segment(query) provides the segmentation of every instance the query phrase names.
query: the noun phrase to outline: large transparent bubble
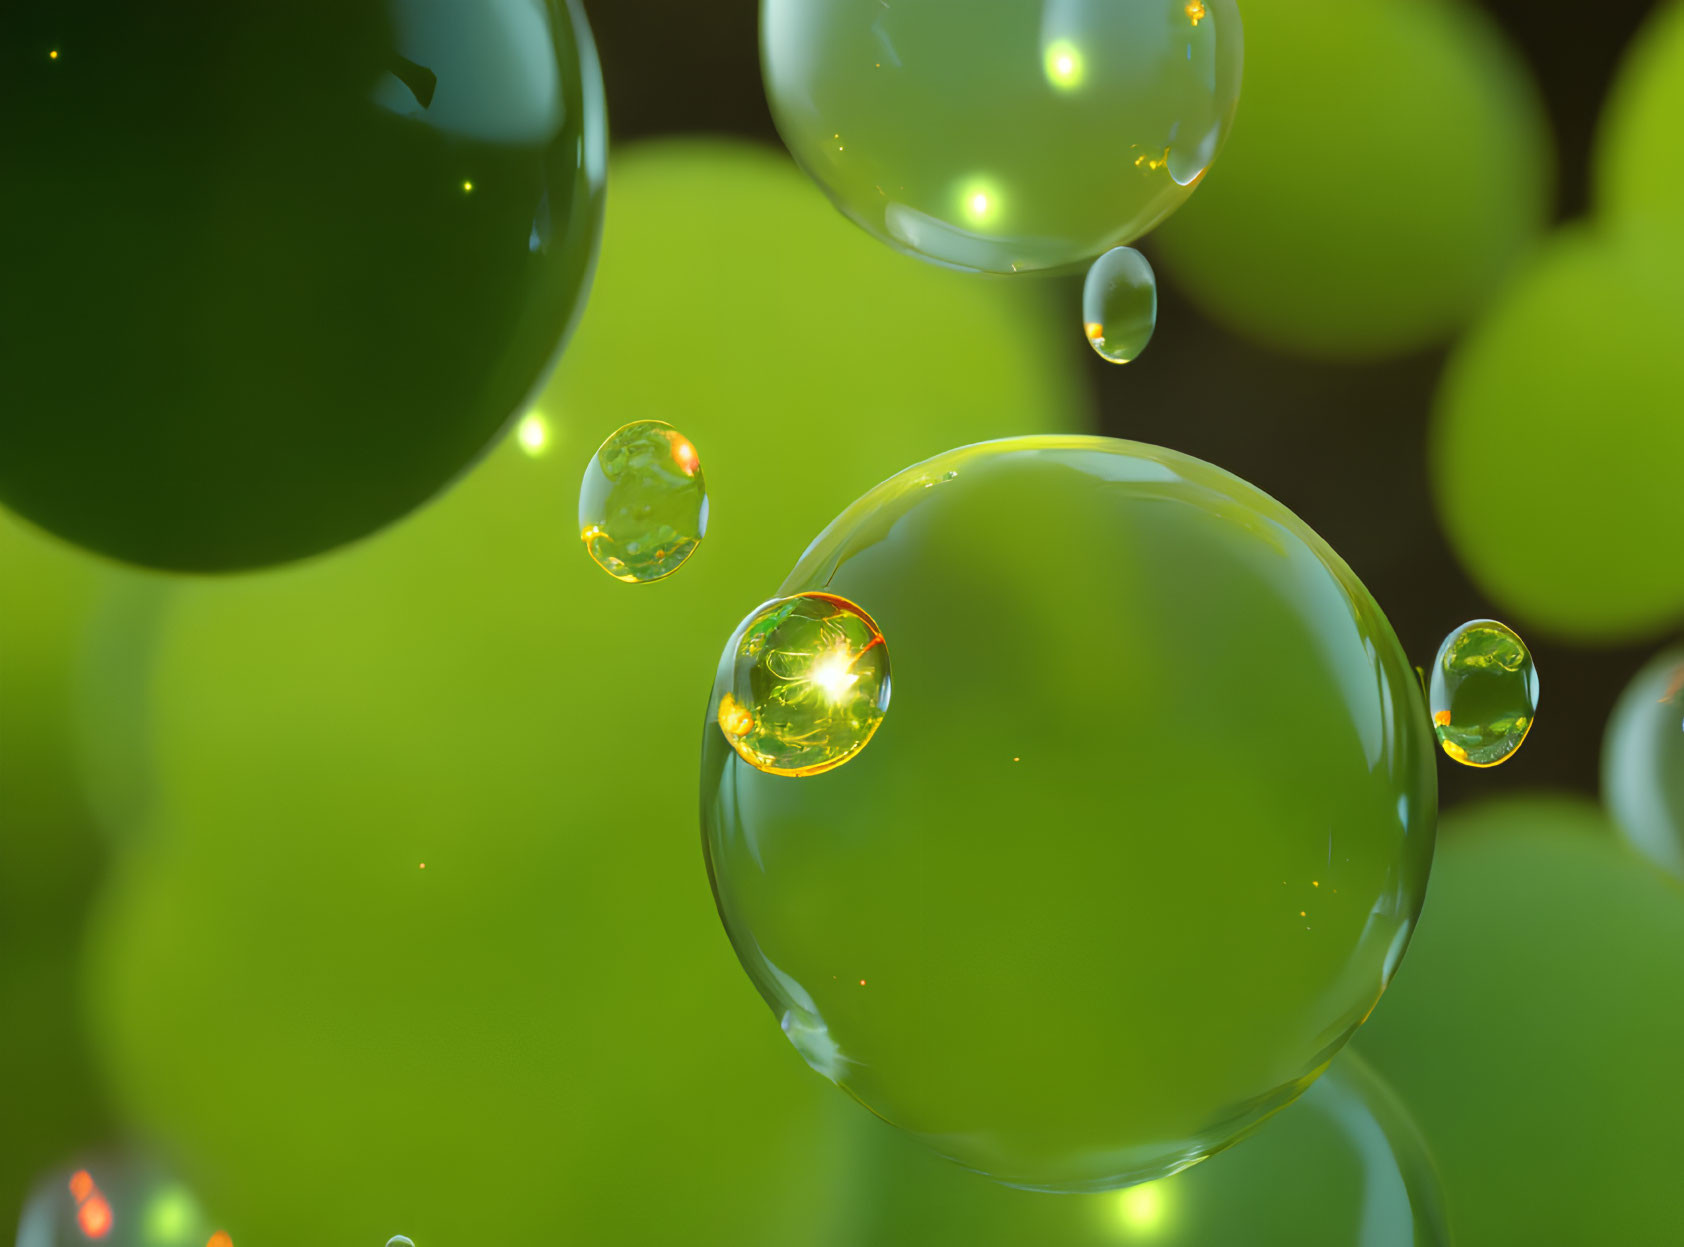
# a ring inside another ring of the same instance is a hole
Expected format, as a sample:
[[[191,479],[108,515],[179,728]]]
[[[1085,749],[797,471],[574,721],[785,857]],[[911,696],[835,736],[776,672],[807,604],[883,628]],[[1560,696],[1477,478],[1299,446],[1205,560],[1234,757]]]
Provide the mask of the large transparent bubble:
[[[765,773],[740,757],[718,723],[730,662],[707,710],[702,771],[704,840],[720,912],[741,960],[791,1042],[814,1068],[939,1152],[1012,1185],[1063,1190],[1102,1188],[1164,1176],[1222,1147],[1301,1092],[1368,1014],[1401,957],[1423,897],[1436,819],[1435,747],[1421,689],[1384,615],[1340,558],[1282,505],[1224,471],[1172,451],[1106,439],[1049,436],[968,446],[901,473],[853,504],[811,547],[777,593],[835,594],[871,614],[894,657],[894,703],[869,746],[835,769],[801,779]]]
[[[1002,273],[1073,266],[1141,236],[1176,209],[1192,192],[1225,140],[1239,96],[1243,50],[1241,22],[1234,0],[966,0],[762,0],[762,56],[767,95],[780,132],[793,155],[847,215],[890,246],[956,268]]]

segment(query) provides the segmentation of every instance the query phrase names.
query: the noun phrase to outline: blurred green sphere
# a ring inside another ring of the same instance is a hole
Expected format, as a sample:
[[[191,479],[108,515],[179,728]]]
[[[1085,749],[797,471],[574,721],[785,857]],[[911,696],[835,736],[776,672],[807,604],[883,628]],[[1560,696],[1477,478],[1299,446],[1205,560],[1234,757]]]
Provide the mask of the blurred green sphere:
[[[103,1055],[132,1121],[176,1147],[195,1186],[253,1241],[364,1247],[401,1231],[418,1242],[773,1243],[778,1209],[797,1216],[826,1176],[817,1087],[766,1027],[718,929],[695,855],[694,728],[716,639],[827,515],[901,462],[964,437],[1088,422],[1068,380],[1062,323],[1030,295],[902,262],[840,222],[780,155],[719,142],[676,142],[642,149],[620,162],[594,305],[563,368],[508,441],[439,504],[355,551],[275,573],[181,586],[160,629],[145,723],[155,760],[145,828],[95,930],[87,990]],[[670,417],[695,441],[717,501],[708,540],[680,577],[629,587],[602,576],[578,541],[574,507],[585,465],[603,436],[633,418]]]
[[[1675,646],[1656,656],[1638,672],[1617,701],[1604,735],[1601,772],[1603,801],[1623,837],[1641,854],[1684,881],[1684,647]]]
[[[1678,419],[1676,349],[1684,314],[1684,242],[1655,231],[1625,230],[1597,233],[1581,228],[1561,232],[1458,347],[1440,384],[1429,459],[1438,510],[1451,544],[1471,575],[1524,633],[1530,628],[1582,643],[1615,643],[1658,634],[1684,616],[1684,576],[1678,575],[1676,552],[1684,546],[1684,492],[1678,488],[1678,465],[1684,461],[1684,421]]]
[[[1600,209],[1616,219],[1642,221],[1684,233],[1684,145],[1679,138],[1680,123],[1684,120],[1684,3],[1675,0],[1658,8],[1635,37],[1610,93],[1600,125],[1596,155],[1597,197]]]
[[[1172,1178],[1111,1192],[1065,1196],[1009,1189],[933,1157],[867,1114],[850,1114],[851,1151],[842,1160],[840,1194],[818,1247],[923,1247],[952,1244],[968,1247],[1445,1247],[1449,1242],[1437,1175],[1426,1143],[1391,1089],[1349,1048],[1301,1098],[1235,1146]]]
[[[768,774],[744,761],[717,723],[737,649],[728,645],[703,733],[702,812],[711,878],[731,941],[785,1035],[814,1069],[936,1151],[1003,1182],[1044,1190],[1095,1190],[1165,1176],[1223,1147],[1302,1091],[1365,1018],[1403,955],[1427,883],[1436,817],[1436,749],[1420,687],[1383,613],[1339,556],[1282,504],[1213,465],[1161,448],[1103,438],[1030,437],[960,448],[906,470],[852,504],[809,548],[775,594],[831,593],[858,605],[882,628],[893,672],[893,699],[875,736],[846,764],[807,779]],[[772,595],[767,581],[739,609]]]
[[[1678,1242],[1677,1132],[1684,1105],[1678,1062],[1684,1039],[1684,891],[1619,845],[1605,816],[1587,800],[1538,796],[1499,800],[1446,816],[1428,904],[1405,969],[1362,1033],[1361,1050],[1393,1085],[1433,1144],[1458,1241],[1485,1247],[1668,1247]]]
[[[83,920],[106,857],[80,786],[74,751],[78,659],[86,630],[115,572],[0,512],[0,1017],[5,1027],[0,1059],[0,1240],[11,1230],[27,1191],[42,1171],[77,1148],[101,1141],[107,1126],[103,1095],[79,1016],[77,979]]]
[[[8,184],[4,234],[12,241],[0,290],[0,503],[67,539],[117,559],[174,570],[223,571],[296,560],[366,536],[429,499],[484,451],[542,382],[586,298],[601,220],[607,130],[597,58],[579,0],[287,0],[280,4],[194,0],[78,5],[19,0],[0,10],[0,159]]]
[[[1447,338],[1471,318],[1532,248],[1547,216],[1552,157],[1541,102],[1524,66],[1488,17],[1461,0],[1244,0],[1248,76],[1231,140],[1198,195],[1153,237],[1160,268],[1216,321],[1277,349],[1321,357],[1366,358],[1401,354]]]

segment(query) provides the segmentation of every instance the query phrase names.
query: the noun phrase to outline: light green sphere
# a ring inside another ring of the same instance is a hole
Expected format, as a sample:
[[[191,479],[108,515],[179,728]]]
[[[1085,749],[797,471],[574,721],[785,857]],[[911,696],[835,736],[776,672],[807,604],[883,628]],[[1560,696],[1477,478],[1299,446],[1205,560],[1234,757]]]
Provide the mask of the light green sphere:
[[[1248,58],[1245,98],[1227,148],[1196,197],[1153,236],[1161,271],[1215,320],[1248,337],[1284,351],[1329,358],[1375,358],[1402,354],[1448,338],[1476,314],[1536,243],[1547,215],[1552,157],[1541,101],[1518,55],[1479,7],[1456,0],[1244,0]]]
[[[1586,644],[1627,642],[1656,635],[1684,617],[1684,578],[1677,573],[1675,553],[1684,545],[1684,492],[1678,488],[1678,465],[1684,461],[1684,421],[1678,419],[1676,349],[1684,314],[1684,244],[1659,233],[1631,230],[1603,233],[1578,228],[1562,232],[1458,347],[1440,384],[1431,436],[1430,467],[1438,511],[1451,545],[1470,574],[1524,636],[1531,630]]]
[[[1647,223],[1684,233],[1684,146],[1678,134],[1684,114],[1684,3],[1675,0],[1658,8],[1634,38],[1611,90],[1601,119],[1596,154],[1596,192],[1599,209],[1613,218]]]
[[[743,145],[687,140],[643,148],[617,164],[597,294],[564,365],[514,435],[444,500],[387,534],[332,558],[259,576],[182,584],[159,629],[143,723],[154,757],[145,828],[103,909],[86,982],[95,1035],[131,1120],[175,1148],[196,1188],[257,1242],[366,1247],[401,1231],[418,1242],[772,1243],[779,1209],[796,1216],[826,1177],[817,1086],[759,1017],[698,878],[694,789],[696,682],[745,596],[794,556],[814,525],[909,456],[1020,425],[1085,425],[1090,413],[1068,382],[1061,323],[1028,294],[901,262],[836,218],[781,156]],[[670,417],[692,439],[718,499],[709,538],[680,576],[631,587],[602,575],[577,539],[576,494],[591,452],[617,426],[648,416]]]
[[[1671,1247],[1679,1241],[1678,1123],[1684,1116],[1684,1083],[1677,1068],[1684,1038],[1684,890],[1617,842],[1607,818],[1591,803],[1577,798],[1533,796],[1491,802],[1446,816],[1426,911],[1404,970],[1363,1031],[1360,1050],[1393,1085],[1433,1144],[1457,1241],[1480,1247]]]

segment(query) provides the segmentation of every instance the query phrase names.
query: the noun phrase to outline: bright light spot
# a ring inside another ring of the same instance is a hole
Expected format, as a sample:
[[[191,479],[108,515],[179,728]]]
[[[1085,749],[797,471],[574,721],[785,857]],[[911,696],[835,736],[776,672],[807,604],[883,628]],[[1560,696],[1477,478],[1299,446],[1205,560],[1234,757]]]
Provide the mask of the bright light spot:
[[[195,1207],[191,1196],[180,1187],[163,1191],[153,1198],[146,1212],[146,1231],[149,1238],[157,1242],[176,1242],[185,1236],[194,1217]]]
[[[1117,1194],[1118,1217],[1122,1225],[1130,1230],[1149,1231],[1157,1228],[1162,1224],[1164,1213],[1164,1202],[1159,1182],[1151,1182],[1124,1189]]]
[[[1070,90],[1080,85],[1084,76],[1084,63],[1080,52],[1074,44],[1066,41],[1061,41],[1048,46],[1045,53],[1045,73],[1050,84],[1061,90]]]
[[[674,461],[686,476],[693,477],[699,467],[699,457],[693,445],[681,437],[674,437],[671,442]]]
[[[113,1219],[111,1208],[103,1195],[95,1191],[79,1207],[77,1217],[78,1223],[84,1235],[92,1239],[99,1239],[104,1237],[111,1231]]]
[[[517,438],[521,446],[529,456],[536,457],[540,455],[547,449],[550,439],[548,422],[541,412],[533,411],[522,418],[517,427]]]
[[[471,193],[474,188],[472,181],[465,180],[462,184],[462,190],[466,193]]]
[[[94,1183],[89,1173],[85,1170],[79,1170],[71,1178],[69,1182],[69,1189],[75,1200],[79,1203],[86,1199],[94,1190]]]
[[[986,184],[973,184],[965,189],[960,199],[965,214],[972,222],[979,223],[985,222],[997,212],[998,200],[991,187]]]
[[[859,675],[850,670],[854,658],[845,645],[839,647],[816,660],[809,673],[809,680],[820,687],[831,702],[840,702],[859,680]]]
[[[208,1241],[206,1247],[233,1247],[232,1239],[224,1230],[217,1230]]]
[[[49,52],[49,59],[56,60],[59,58],[59,51],[55,49]]]
[[[1194,26],[1197,26],[1202,19],[1207,16],[1206,5],[1200,0],[1189,0],[1184,10]]]

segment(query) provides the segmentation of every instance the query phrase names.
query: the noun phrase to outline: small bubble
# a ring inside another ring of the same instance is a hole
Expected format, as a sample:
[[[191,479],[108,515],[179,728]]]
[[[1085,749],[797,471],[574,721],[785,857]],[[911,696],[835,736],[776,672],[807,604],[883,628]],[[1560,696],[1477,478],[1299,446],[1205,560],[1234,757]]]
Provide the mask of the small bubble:
[[[1455,629],[1441,645],[1432,668],[1429,697],[1434,729],[1445,753],[1459,763],[1475,767],[1493,767],[1505,761],[1517,751],[1531,729],[1539,699],[1539,679],[1526,645],[1511,628],[1492,620],[1474,620]]]
[[[659,421],[641,421],[623,426],[602,443],[586,470],[580,493],[579,518],[582,539],[592,559],[613,577],[628,583],[648,583],[672,574],[690,557],[706,533],[708,501],[698,454],[691,442],[670,425]]]
[[[1082,309],[1085,333],[1095,352],[1110,363],[1125,364],[1139,357],[1155,331],[1157,311],[1157,291],[1152,267],[1141,253],[1129,247],[1118,247],[1102,255],[1090,268],[1084,285]]]
[[[834,595],[810,593],[774,600],[757,609],[740,625],[728,646],[714,718],[736,752],[750,765],[769,774],[810,777],[842,765],[866,746],[884,718],[890,697],[889,659],[885,639],[870,615],[854,604]]]
[[[401,1235],[396,1235],[388,1240],[386,1247],[414,1247],[412,1240],[405,1236]]]

